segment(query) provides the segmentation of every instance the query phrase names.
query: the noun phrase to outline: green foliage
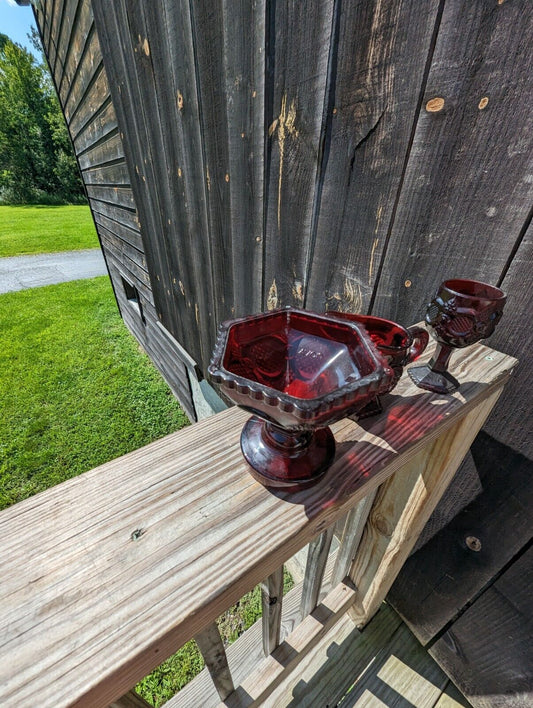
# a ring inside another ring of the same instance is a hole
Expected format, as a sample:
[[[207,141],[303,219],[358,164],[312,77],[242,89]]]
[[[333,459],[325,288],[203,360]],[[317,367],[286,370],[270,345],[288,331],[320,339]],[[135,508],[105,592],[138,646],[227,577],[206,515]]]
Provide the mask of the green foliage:
[[[98,248],[99,245],[91,214],[88,205],[48,206],[35,205],[31,206],[0,206],[0,257],[81,249],[86,248]]]
[[[0,483],[0,509],[67,479],[142,446],[187,424],[187,419],[165,383],[126,329],[119,315],[108,278],[103,277],[0,295],[0,330],[2,334],[2,366],[0,370]]]
[[[48,72],[43,63],[38,63],[31,53],[2,34],[0,41],[0,197],[4,203],[35,203],[52,198],[60,202],[78,202],[84,199],[83,188],[65,124]]]

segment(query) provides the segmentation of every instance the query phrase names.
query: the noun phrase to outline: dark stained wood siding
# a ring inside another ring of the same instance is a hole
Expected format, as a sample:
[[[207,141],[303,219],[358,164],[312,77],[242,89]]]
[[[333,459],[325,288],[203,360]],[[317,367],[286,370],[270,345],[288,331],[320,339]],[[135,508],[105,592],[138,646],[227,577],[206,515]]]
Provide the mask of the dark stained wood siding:
[[[475,708],[493,708],[497,706],[512,706],[518,708],[527,708],[533,704],[533,596],[531,589],[533,578],[533,549],[530,548],[489,588],[473,606],[467,610],[441,638],[435,643],[430,652],[459,686]]]
[[[325,140],[317,219],[317,230],[310,259],[310,269],[306,305],[312,309],[338,309],[357,312],[369,312],[373,290],[378,282],[380,261],[386,249],[390,229],[395,217],[397,199],[401,191],[406,162],[410,155],[413,126],[420,109],[420,95],[425,83],[427,66],[431,61],[434,36],[439,27],[440,13],[439,3],[394,2],[390,3],[343,3],[339,22],[336,64],[331,89],[330,113]],[[407,313],[407,323],[420,319],[421,310]]]
[[[35,13],[52,74],[73,143],[119,307],[124,321],[159,369],[192,420],[196,419],[189,377],[189,369],[179,349],[171,351],[172,356],[165,355],[169,340],[156,325],[158,316],[141,230],[115,111],[104,66],[90,0],[47,0]],[[139,295],[141,309],[127,297],[124,282],[135,287]]]
[[[404,321],[423,311],[427,297],[448,274],[496,283],[500,279],[521,230],[528,219],[533,202],[533,185],[530,180],[533,149],[533,117],[528,106],[532,85],[530,44],[533,36],[533,8],[529,2],[467,2],[446,1],[403,184],[387,250],[383,254],[381,275],[376,285],[373,312]]]

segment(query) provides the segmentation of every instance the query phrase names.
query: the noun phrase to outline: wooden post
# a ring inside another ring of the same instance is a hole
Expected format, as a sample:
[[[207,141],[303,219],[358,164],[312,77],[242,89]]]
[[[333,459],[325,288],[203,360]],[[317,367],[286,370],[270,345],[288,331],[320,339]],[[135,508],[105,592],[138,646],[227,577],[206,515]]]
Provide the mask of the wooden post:
[[[348,575],[362,537],[365,525],[377,493],[376,488],[360,501],[348,514],[344,523],[341,537],[331,581],[333,588],[339,583]]]
[[[317,606],[319,599],[320,591],[335,527],[334,523],[310,543],[309,548],[304,579],[300,611],[301,618],[303,619]]]
[[[357,607],[349,612],[358,627],[364,626],[379,608],[398,573],[414,546],[419,535],[448,485],[479,430],[488,416],[502,391],[501,386],[437,439],[429,443],[380,487],[363,534],[362,540],[350,572],[350,577],[357,589]]]
[[[281,566],[261,584],[262,598],[262,624],[263,646],[264,654],[268,656],[280,643],[283,591],[283,566]]]
[[[212,624],[194,637],[197,643],[221,700],[224,700],[234,689],[233,682],[229,668],[223,643],[216,622]]]

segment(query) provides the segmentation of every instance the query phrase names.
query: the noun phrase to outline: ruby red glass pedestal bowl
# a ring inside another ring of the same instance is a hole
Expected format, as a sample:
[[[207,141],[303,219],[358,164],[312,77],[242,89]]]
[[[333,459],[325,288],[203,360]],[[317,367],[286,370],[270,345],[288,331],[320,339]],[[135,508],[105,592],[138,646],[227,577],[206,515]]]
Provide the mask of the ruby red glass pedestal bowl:
[[[335,443],[329,424],[362,408],[377,395],[390,387],[394,374],[374,346],[362,326],[330,317],[288,307],[284,309],[225,322],[220,327],[216,347],[208,370],[211,378],[231,401],[254,414],[244,426],[241,436],[241,448],[255,478],[266,486],[294,491],[311,485],[321,478],[333,460]]]

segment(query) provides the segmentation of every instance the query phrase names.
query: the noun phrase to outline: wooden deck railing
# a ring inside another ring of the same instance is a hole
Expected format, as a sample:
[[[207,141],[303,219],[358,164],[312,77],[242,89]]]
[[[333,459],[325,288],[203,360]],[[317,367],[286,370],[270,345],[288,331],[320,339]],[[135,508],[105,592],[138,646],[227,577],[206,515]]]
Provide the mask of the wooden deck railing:
[[[348,613],[357,627],[365,625],[377,610],[476,434],[491,411],[516,361],[479,344],[454,354],[453,371],[462,384],[454,396],[436,396],[415,388],[405,374],[382,414],[359,425],[347,419],[334,426],[338,457],[324,480],[314,488],[289,496],[269,492],[251,478],[239,450],[239,435],[247,414],[234,407],[11,507],[0,514],[2,561],[0,593],[0,704],[7,706],[139,706],[145,703],[129,691],[133,685],[192,637],[196,637],[221,699],[229,706],[260,705],[289,681],[298,680],[298,666],[339,619]],[[263,583],[263,660],[251,646],[252,637],[262,651],[256,628],[232,653],[237,665],[230,667],[214,620],[258,583]],[[306,544],[310,544],[304,584],[282,602],[282,564]],[[199,677],[166,705],[211,706]],[[339,527],[340,544],[333,555],[329,553],[334,525]],[[292,613],[287,637],[281,628],[282,614]]]

